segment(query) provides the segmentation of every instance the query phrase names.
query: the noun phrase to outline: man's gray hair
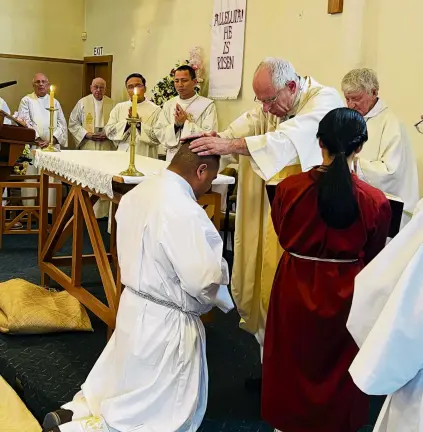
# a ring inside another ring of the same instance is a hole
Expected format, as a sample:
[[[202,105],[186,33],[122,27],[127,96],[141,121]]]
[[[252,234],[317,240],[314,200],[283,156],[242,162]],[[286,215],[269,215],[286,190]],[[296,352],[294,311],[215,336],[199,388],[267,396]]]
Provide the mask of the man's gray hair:
[[[267,68],[271,73],[272,78],[272,82],[274,86],[277,90],[284,88],[288,82],[293,81],[298,84],[299,79],[294,67],[289,61],[279,58],[271,57],[267,57],[260,63],[256,70],[256,74],[261,68]]]
[[[377,93],[379,90],[379,82],[376,73],[372,69],[366,68],[362,68],[360,69],[354,69],[347,73],[342,80],[341,86],[344,93],[357,92],[361,92],[363,91],[370,95],[375,90]]]

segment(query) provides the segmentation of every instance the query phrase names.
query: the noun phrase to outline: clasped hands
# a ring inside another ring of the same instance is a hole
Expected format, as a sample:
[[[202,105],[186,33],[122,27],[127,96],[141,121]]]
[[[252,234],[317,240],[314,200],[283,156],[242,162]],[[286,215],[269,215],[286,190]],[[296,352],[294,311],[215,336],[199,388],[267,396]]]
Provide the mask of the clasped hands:
[[[41,149],[45,148],[49,146],[49,141],[44,140],[41,138],[37,138],[35,141],[35,142]],[[56,137],[53,137],[53,140],[54,144],[58,144],[58,141]]]
[[[107,139],[106,135],[104,132],[100,132],[98,133],[86,133],[85,138],[89,140],[96,141],[102,141]]]
[[[188,118],[188,115],[182,108],[179,104],[176,104],[176,106],[174,114],[174,121],[175,125],[179,126],[183,126],[185,122]]]

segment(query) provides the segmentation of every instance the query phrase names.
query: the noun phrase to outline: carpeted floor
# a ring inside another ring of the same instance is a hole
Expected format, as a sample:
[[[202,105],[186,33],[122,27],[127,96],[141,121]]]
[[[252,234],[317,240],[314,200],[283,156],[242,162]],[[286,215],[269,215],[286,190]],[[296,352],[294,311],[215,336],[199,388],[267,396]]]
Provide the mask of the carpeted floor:
[[[105,345],[106,337],[106,329],[101,321],[90,315],[95,331],[94,333],[74,333],[33,336],[12,336],[0,335],[0,373],[15,389],[38,420],[42,420],[46,412],[56,409],[63,403],[71,399],[80,386]],[[238,315],[234,311],[226,315],[216,310],[214,323],[206,325],[207,337],[207,351],[210,377],[208,410],[200,432],[262,432],[272,430],[260,420],[260,400],[258,396],[247,392],[244,388],[244,382],[247,377],[259,375],[260,369],[259,349],[255,339],[238,328]],[[39,283],[39,271],[37,265],[37,236],[20,236],[4,236],[3,247],[0,251],[0,282],[13,278],[19,277],[35,283]],[[84,268],[83,280],[85,287],[100,298],[104,299],[99,275],[95,265]],[[105,232],[105,224],[101,223],[102,228]],[[89,254],[89,247],[86,243],[86,250]]]
[[[78,389],[105,345],[106,329],[102,322],[91,315],[95,333],[74,333],[32,336],[12,336],[0,335],[0,373],[15,389],[37,419],[41,421],[46,412],[56,409],[63,403],[70,400]],[[244,382],[247,377],[259,375],[260,369],[259,349],[255,339],[238,328],[239,317],[235,311],[226,315],[216,310],[214,323],[206,325],[207,337],[207,351],[210,377],[208,409],[200,432],[263,432],[273,430],[260,420],[260,401],[258,395],[247,392],[244,388]],[[37,265],[37,238],[33,236],[20,236],[4,236],[3,247],[0,251],[0,282],[18,277],[39,284],[39,271]],[[83,276],[84,286],[104,301],[104,297],[98,272],[95,266],[85,267]],[[377,400],[373,408],[373,421],[379,408]],[[106,225],[102,221],[101,226],[105,232]],[[91,251],[86,243],[86,252]]]

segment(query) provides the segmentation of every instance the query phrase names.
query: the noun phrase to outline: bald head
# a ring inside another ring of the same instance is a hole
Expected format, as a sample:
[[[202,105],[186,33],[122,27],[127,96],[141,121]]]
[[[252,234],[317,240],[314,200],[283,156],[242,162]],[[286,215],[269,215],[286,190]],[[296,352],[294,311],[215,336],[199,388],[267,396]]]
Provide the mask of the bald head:
[[[50,85],[48,77],[45,74],[41,73],[37,73],[34,77],[32,83],[35,94],[39,97],[43,97],[48,93]]]
[[[94,78],[90,87],[90,90],[92,94],[96,100],[101,101],[103,98],[105,94],[106,90],[106,82],[103,78],[97,77],[98,78]]]
[[[216,178],[219,168],[220,156],[216,155],[204,156],[200,156],[189,149],[189,145],[193,140],[189,140],[182,143],[180,148],[172,160],[168,168],[169,170],[178,174],[186,180],[191,186],[197,198],[198,198],[210,189],[212,181]]]

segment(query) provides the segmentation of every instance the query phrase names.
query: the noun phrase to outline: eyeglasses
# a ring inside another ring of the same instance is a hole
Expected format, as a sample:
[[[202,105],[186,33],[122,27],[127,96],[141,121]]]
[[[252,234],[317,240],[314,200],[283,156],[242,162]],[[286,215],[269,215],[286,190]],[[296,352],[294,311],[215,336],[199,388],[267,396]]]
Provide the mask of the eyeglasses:
[[[257,96],[255,96],[254,101],[263,105],[267,105],[272,106],[276,101],[283,88],[277,92],[275,96],[262,101],[257,98]]]
[[[105,90],[105,87],[103,86],[99,86],[95,85],[91,87],[95,90]]]
[[[419,133],[422,134],[423,134],[423,119],[421,120],[417,123],[414,126]]]
[[[143,84],[140,84],[136,85],[128,85],[127,88],[129,90],[133,90],[135,88],[140,89],[144,87],[144,85]]]

